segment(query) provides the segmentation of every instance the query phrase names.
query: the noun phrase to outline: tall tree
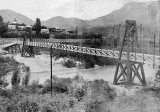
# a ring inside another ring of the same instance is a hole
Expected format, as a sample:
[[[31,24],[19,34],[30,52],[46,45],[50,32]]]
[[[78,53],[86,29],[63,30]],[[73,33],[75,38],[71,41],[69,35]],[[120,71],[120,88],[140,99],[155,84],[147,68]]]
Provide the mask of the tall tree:
[[[36,32],[36,34],[39,34],[41,31],[41,22],[39,18],[37,18],[36,21],[35,26],[34,24],[33,30],[37,31]]]
[[[6,32],[7,32],[7,26],[9,25],[5,24],[4,25],[3,19],[2,15],[1,17],[0,15],[0,35],[1,35]]]

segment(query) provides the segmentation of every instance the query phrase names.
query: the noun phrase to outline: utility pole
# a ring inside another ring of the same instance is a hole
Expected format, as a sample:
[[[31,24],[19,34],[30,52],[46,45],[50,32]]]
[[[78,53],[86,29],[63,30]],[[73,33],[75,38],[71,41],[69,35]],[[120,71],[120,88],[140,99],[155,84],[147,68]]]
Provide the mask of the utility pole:
[[[50,65],[51,69],[51,74],[50,78],[51,82],[51,98],[52,96],[52,46],[54,45],[51,45],[50,52],[50,63],[51,61]]]

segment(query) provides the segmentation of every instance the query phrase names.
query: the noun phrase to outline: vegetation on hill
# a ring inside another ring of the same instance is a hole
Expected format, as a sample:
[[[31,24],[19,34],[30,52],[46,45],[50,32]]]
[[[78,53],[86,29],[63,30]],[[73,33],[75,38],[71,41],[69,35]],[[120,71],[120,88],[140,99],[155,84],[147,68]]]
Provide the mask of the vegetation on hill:
[[[16,67],[15,68],[13,72],[12,79],[11,78],[12,89],[5,89],[6,86],[1,88],[0,93],[0,111],[5,112],[22,112],[26,111],[31,112],[70,112],[68,111],[74,112],[78,112],[79,110],[88,111],[89,111],[94,108],[99,107],[98,109],[101,109],[101,104],[105,103],[102,101],[111,101],[115,98],[116,94],[114,90],[108,84],[108,83],[102,80],[98,80],[92,81],[90,82],[85,80],[81,77],[76,75],[73,79],[69,78],[58,78],[53,76],[52,85],[53,85],[51,89],[51,79],[46,80],[44,84],[39,84],[39,83],[38,79],[29,84],[28,81],[29,83],[30,72],[28,67],[25,68],[26,75],[27,76],[23,78],[22,85],[19,84],[22,80],[20,76],[20,68]],[[7,60],[3,59],[0,61],[3,63],[9,62],[13,62],[14,64],[14,60],[11,59],[6,61]],[[96,101],[94,100],[95,98],[99,99],[99,98],[100,93],[102,95],[100,100]],[[51,97],[51,90],[52,90],[53,95]],[[3,69],[7,71],[8,68]],[[91,106],[94,105],[95,107]]]
[[[9,112],[22,112],[26,111],[31,112],[77,112],[81,111],[86,112],[128,112],[128,110],[131,112],[141,112],[145,111],[146,112],[150,112],[152,111],[157,112],[160,110],[159,105],[160,107],[159,96],[159,90],[153,91],[145,89],[143,89],[139,91],[133,95],[128,96],[124,93],[118,96],[117,95],[115,89],[111,87],[109,83],[101,79],[101,80],[88,81],[77,75],[73,78],[62,78],[54,77],[53,75],[52,86],[53,84],[52,89],[51,89],[51,81],[50,79],[46,80],[44,84],[39,84],[39,81],[37,80],[34,81],[28,85],[24,86],[18,86],[17,88],[7,89],[2,89],[0,92],[0,111]],[[52,97],[51,95],[51,91],[52,90]]]

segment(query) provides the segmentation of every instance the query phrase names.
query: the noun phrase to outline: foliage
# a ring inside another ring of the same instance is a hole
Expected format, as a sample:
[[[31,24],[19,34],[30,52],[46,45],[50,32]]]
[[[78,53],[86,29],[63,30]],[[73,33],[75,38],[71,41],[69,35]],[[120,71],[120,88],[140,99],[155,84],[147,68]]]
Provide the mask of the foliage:
[[[39,108],[39,104],[38,106],[37,102],[26,99],[24,100],[20,103],[21,112],[22,111],[23,112],[27,111],[28,112],[38,112]]]
[[[78,101],[82,100],[85,94],[85,90],[82,88],[78,88],[77,90],[76,88],[75,95],[74,94],[75,98],[77,98]]]
[[[84,58],[85,62],[85,67],[86,69],[90,68],[94,68],[94,67],[96,63],[95,57],[88,55],[87,54]]]
[[[37,32],[35,33],[38,34],[41,32],[41,22],[39,18],[38,19],[37,17],[36,22],[33,27],[33,30]]]
[[[52,91],[56,93],[67,93],[68,92],[68,88],[66,83],[59,80],[60,81],[53,81],[52,84]],[[43,91],[42,89],[43,93],[46,93],[51,91],[51,84],[50,80],[47,80],[47,82],[44,82],[47,84],[43,87]]]
[[[108,102],[110,102],[114,100],[116,96],[115,90],[108,85],[108,82],[106,82],[103,80],[93,80],[95,81],[91,82],[89,86],[90,86],[91,90],[90,92],[88,91],[86,95],[88,95],[85,97],[88,97],[88,101],[86,103],[87,109],[86,107],[86,112],[104,112],[101,110],[104,110],[104,105]]]
[[[18,87],[20,83],[20,78],[18,69],[17,71],[16,69],[13,73],[12,77],[11,82],[13,89],[14,87],[17,88]]]
[[[4,38],[18,38],[19,37],[24,38],[25,34],[23,32],[20,36],[18,33],[14,32],[8,33],[6,32],[2,34],[1,37]]]
[[[5,89],[0,91],[0,96],[3,96],[7,98],[10,98],[14,96],[14,94],[11,89],[7,89],[6,91]]]
[[[4,87],[8,86],[8,84],[5,79],[4,77],[10,72],[13,71],[14,72],[13,75],[16,76],[17,76],[16,73],[18,73],[17,69],[17,65],[20,64],[13,59],[8,57],[0,57],[0,84],[1,88],[6,88]]]
[[[140,93],[136,93],[135,95],[125,96],[127,95],[121,95],[117,97],[116,97],[114,101],[108,105],[109,110],[112,112],[127,112],[129,110],[131,112],[158,112],[159,110],[160,109],[156,107],[159,107],[160,103],[158,99],[158,97],[157,99],[154,95],[142,92],[138,92]]]
[[[28,67],[26,67],[26,74],[22,81],[22,85],[27,86],[29,84],[30,76],[30,68]]]
[[[3,33],[7,32],[7,23],[6,25],[3,21],[3,17],[1,15],[0,18],[0,37]]]
[[[155,80],[159,82],[160,80],[160,70],[158,70],[155,76]]]
[[[4,88],[8,86],[10,84],[4,79],[0,79],[0,88]]]
[[[47,27],[45,26],[41,26],[41,29],[47,29]]]
[[[76,67],[76,63],[72,60],[67,60],[67,61],[63,63],[63,67],[64,66],[68,68]]]
[[[28,91],[32,94],[40,93],[41,92],[41,88],[43,88],[43,85],[39,84],[39,80],[37,79],[38,80],[33,80],[31,84],[27,86]]]
[[[49,34],[41,33],[37,34],[33,34],[34,39],[35,38],[42,39],[49,39]]]

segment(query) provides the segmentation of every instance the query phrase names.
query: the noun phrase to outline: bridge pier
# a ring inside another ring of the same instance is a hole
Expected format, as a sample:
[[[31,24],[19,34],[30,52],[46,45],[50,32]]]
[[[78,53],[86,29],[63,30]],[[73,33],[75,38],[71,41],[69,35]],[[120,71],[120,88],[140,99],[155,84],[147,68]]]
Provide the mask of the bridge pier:
[[[33,46],[23,46],[21,54],[22,57],[34,57],[34,50]]]
[[[130,61],[129,64],[125,61],[126,62],[121,61],[117,63],[116,71],[115,74],[113,84],[117,85],[118,84],[122,83],[128,86],[130,86],[134,84],[134,80],[136,76],[144,87],[145,85],[146,87],[146,82],[143,66],[143,64],[139,62],[134,62]]]

